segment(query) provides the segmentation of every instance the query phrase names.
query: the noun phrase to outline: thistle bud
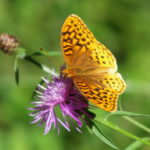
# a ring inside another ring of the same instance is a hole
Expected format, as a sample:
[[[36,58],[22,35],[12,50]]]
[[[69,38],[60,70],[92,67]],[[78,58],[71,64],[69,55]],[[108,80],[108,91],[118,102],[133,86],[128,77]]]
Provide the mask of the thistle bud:
[[[0,35],[0,51],[1,49],[4,53],[9,54],[13,53],[17,50],[16,49],[19,45],[19,41],[15,36],[7,34],[8,33],[4,33]]]

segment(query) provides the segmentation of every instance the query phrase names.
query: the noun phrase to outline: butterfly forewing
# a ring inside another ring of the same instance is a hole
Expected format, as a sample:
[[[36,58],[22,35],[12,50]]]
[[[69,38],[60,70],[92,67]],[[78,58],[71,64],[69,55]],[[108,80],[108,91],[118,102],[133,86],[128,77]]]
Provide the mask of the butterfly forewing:
[[[83,22],[79,17],[75,15],[70,15],[65,21],[62,28],[61,34],[61,41],[62,49],[67,65],[73,65],[72,62],[75,57],[76,59],[76,56],[77,54],[81,56],[82,56],[83,52],[84,53],[91,48],[93,44],[95,40],[95,39],[93,35],[86,26]]]
[[[74,66],[79,65],[81,66],[83,62],[79,64],[79,60],[82,60],[84,60],[83,59],[84,55],[88,55],[89,58],[91,62],[91,66],[94,63],[98,66],[102,68],[103,67],[112,68],[116,68],[116,61],[114,57],[110,51],[102,44],[96,40],[96,39],[92,33],[87,27],[84,23],[79,17],[75,15],[70,15],[66,20],[63,25],[61,33],[62,33],[61,40],[62,49],[65,59],[66,62],[69,67],[69,65]],[[89,63],[86,61],[84,61],[84,63]]]
[[[111,54],[110,50],[107,49],[104,45],[97,41],[93,47],[93,49],[91,53],[91,59],[96,63],[100,66],[98,67],[105,68],[112,68],[114,73],[115,72],[117,71],[117,67],[116,60],[112,53]]]

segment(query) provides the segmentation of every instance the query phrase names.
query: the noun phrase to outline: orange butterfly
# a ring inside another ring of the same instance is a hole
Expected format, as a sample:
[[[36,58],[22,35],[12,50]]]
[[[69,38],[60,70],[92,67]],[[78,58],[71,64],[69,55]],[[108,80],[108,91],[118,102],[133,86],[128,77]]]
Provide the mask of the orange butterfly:
[[[63,74],[66,75],[72,79],[75,85],[80,92],[91,102],[100,108],[106,111],[117,111],[117,103],[119,95],[125,91],[126,85],[120,73],[117,72],[117,67],[116,60],[112,53],[102,44],[96,40],[94,36],[84,23],[78,16],[74,15],[70,15],[65,21],[62,28],[61,35],[61,41],[62,49],[65,61],[67,65],[67,69],[63,70]]]

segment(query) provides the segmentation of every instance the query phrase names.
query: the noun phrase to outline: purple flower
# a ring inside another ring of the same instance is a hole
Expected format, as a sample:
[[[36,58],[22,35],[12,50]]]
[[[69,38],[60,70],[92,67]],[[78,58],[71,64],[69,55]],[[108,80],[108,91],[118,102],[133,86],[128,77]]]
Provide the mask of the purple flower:
[[[61,124],[66,130],[70,131],[70,125],[73,125],[79,132],[82,125],[82,121],[80,120],[84,120],[84,115],[89,116],[89,114],[87,110],[88,108],[88,104],[87,100],[83,97],[73,85],[71,79],[64,77],[61,75],[58,77],[54,76],[52,80],[52,81],[47,80],[49,79],[43,78],[45,85],[46,86],[38,85],[37,96],[37,98],[35,102],[31,103],[35,106],[32,108],[28,108],[31,110],[35,110],[29,115],[34,117],[34,120],[31,122],[34,123],[39,122],[39,125],[45,124],[45,129],[44,134],[47,134],[51,129],[53,125],[53,128],[57,128],[59,133],[59,125]],[[55,111],[56,106],[60,106],[57,108],[60,108],[61,112],[61,117],[57,115],[56,110]]]

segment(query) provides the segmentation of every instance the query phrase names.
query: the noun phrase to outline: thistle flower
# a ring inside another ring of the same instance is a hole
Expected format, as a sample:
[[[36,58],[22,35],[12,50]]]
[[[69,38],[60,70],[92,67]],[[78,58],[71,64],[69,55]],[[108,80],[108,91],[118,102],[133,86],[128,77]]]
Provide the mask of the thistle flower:
[[[14,53],[15,52],[17,47],[18,47],[19,43],[19,41],[15,36],[7,34],[8,33],[4,33],[0,35],[0,51],[1,49],[4,53],[9,54]]]
[[[52,127],[57,128],[59,133],[59,124],[61,124],[66,130],[70,131],[70,124],[73,125],[79,132],[82,125],[82,120],[84,120],[83,115],[90,116],[87,110],[88,108],[88,104],[84,97],[83,97],[73,85],[73,84],[69,78],[64,77],[61,75],[58,77],[54,76],[52,80],[52,81],[47,80],[49,79],[43,78],[43,80],[46,86],[38,85],[39,90],[35,91],[38,93],[38,98],[35,102],[31,103],[35,106],[34,107],[29,109],[35,111],[29,115],[34,116],[34,120],[31,122],[34,123],[39,122],[39,125],[45,124],[45,130],[44,134],[47,134]],[[61,110],[62,118],[58,117],[56,111],[54,110],[56,106],[59,106],[60,110]]]

